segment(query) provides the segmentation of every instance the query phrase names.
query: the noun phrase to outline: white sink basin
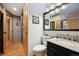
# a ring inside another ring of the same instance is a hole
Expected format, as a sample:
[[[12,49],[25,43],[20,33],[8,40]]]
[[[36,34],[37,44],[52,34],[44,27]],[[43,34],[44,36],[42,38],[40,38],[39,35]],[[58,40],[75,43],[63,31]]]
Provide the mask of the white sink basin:
[[[79,43],[78,42],[74,42],[66,39],[61,39],[57,38],[54,38],[46,40],[52,43],[55,43],[56,44],[64,47],[72,50],[75,51],[79,52]]]

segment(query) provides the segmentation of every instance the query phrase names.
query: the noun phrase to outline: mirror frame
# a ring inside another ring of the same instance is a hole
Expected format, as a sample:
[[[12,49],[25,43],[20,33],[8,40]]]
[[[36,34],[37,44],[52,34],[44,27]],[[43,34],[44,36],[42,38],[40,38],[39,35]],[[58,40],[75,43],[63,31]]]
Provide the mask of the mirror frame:
[[[45,29],[45,15],[51,12],[52,11],[54,10],[50,10],[47,12],[43,13],[43,30],[46,31],[79,31],[79,29]],[[65,4],[69,4],[67,3],[64,3],[61,5]],[[57,6],[56,8],[58,8]]]

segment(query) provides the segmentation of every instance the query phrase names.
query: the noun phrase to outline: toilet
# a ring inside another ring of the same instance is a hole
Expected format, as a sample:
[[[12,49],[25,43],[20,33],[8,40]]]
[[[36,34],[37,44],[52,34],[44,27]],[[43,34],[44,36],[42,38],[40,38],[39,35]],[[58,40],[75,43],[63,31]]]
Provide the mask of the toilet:
[[[46,53],[47,46],[46,48],[47,44],[47,40],[44,38],[42,38],[41,42],[42,40],[42,44],[35,45],[33,48],[33,55],[36,56],[44,56]]]

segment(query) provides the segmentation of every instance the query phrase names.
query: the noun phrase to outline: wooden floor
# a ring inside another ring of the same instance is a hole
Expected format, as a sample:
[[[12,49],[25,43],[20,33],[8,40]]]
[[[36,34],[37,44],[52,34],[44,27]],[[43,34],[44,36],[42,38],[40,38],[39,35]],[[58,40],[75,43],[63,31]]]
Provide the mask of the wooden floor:
[[[2,56],[25,56],[26,55],[22,45],[21,43],[15,43],[17,44],[12,44],[12,46],[8,49],[6,53],[2,54]]]

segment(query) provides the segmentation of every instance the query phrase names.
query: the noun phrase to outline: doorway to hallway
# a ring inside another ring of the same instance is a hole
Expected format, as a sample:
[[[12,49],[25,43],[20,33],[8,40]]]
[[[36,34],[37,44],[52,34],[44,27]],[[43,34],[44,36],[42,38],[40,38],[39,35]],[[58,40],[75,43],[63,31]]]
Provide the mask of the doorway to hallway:
[[[10,56],[11,55],[15,56],[18,55],[16,56],[23,55],[28,55],[28,14],[26,13],[27,9],[27,6],[24,5],[22,13],[20,16],[13,15],[6,11],[8,11],[4,6],[3,9],[3,41],[4,47],[3,45],[4,50],[3,48],[4,52],[2,55],[6,56]]]

